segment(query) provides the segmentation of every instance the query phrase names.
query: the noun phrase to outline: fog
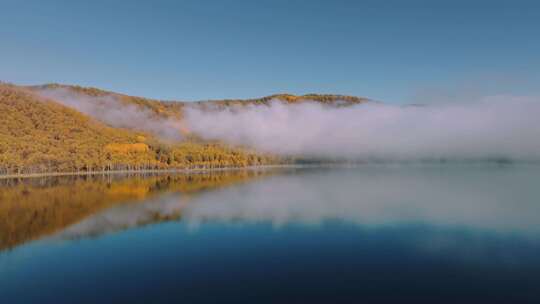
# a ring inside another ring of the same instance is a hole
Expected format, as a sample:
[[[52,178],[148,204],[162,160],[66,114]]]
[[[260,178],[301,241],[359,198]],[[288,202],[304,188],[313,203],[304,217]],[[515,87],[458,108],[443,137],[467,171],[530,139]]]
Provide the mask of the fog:
[[[181,140],[181,129],[185,127],[191,132],[207,140],[217,140],[234,145],[245,146],[273,154],[311,158],[356,160],[365,161],[468,160],[496,160],[539,161],[540,156],[540,99],[535,97],[494,96],[470,100],[447,102],[434,102],[423,105],[402,106],[373,102],[349,106],[334,107],[314,102],[305,102],[297,104],[286,104],[276,99],[268,105],[256,105],[232,106],[224,108],[202,107],[195,105],[185,107],[185,121],[160,117],[148,109],[122,102],[112,95],[93,97],[77,93],[67,88],[40,90],[40,95],[50,98],[100,120],[114,127],[129,128],[152,133],[164,139]]]
[[[203,111],[197,108],[186,109],[187,124],[192,131],[206,139],[215,139],[238,145],[249,146],[266,152],[287,155],[327,158],[343,158],[359,160],[380,160],[469,159],[493,159],[538,160],[540,156],[540,102],[536,97],[495,96],[473,101],[466,101],[443,104],[434,103],[423,106],[399,106],[372,102],[346,107],[329,107],[314,102],[288,105],[276,100],[269,105],[255,105],[228,108],[220,111]]]
[[[133,129],[152,133],[163,139],[172,140],[180,140],[182,136],[180,131],[181,125],[177,119],[159,117],[149,109],[132,104],[123,103],[115,95],[108,95],[96,97],[80,94],[72,90],[64,88],[56,88],[54,89],[43,89],[38,91],[39,95],[53,100],[99,120],[113,127]]]

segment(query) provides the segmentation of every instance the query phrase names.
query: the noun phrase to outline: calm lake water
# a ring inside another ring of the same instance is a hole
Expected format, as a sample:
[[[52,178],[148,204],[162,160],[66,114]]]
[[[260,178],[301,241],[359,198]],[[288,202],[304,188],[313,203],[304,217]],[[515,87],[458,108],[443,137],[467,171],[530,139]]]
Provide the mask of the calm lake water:
[[[0,180],[0,298],[2,303],[271,303],[358,303],[362,302],[425,303],[540,303],[540,166],[534,165],[369,165],[346,168],[294,168],[253,171],[231,171],[186,175],[64,177],[18,180]]]

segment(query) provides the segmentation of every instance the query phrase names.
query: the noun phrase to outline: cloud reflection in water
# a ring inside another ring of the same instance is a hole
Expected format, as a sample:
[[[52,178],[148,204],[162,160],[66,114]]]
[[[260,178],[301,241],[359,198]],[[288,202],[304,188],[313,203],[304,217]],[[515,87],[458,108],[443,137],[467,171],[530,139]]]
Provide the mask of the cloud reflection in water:
[[[195,194],[189,197],[179,194],[169,194],[139,204],[117,207],[87,219],[65,230],[59,235],[68,238],[99,234],[158,221],[180,218],[194,228],[209,221],[224,223],[234,222],[249,223],[269,222],[278,227],[292,223],[315,225],[331,220],[342,221],[370,227],[391,226],[409,224],[422,224],[439,227],[460,227],[502,233],[518,233],[538,237],[540,230],[540,190],[535,183],[540,175],[540,168],[533,166],[513,166],[501,167],[494,165],[463,166],[423,165],[367,165],[349,169],[301,169],[243,184]]]

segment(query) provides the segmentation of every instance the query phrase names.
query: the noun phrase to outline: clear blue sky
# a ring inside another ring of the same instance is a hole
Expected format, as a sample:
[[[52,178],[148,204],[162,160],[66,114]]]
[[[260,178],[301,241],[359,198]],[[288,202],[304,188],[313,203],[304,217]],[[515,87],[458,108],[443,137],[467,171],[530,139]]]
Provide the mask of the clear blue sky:
[[[540,81],[540,1],[495,1],[342,1],[338,0],[214,1],[201,0],[187,1],[130,1],[98,0],[86,1],[0,0],[0,80],[21,84],[34,84],[54,82],[92,86],[136,95],[165,99],[200,100],[204,99],[256,97],[281,92],[300,94],[315,92],[358,95],[391,102],[404,102],[426,94],[445,92],[455,89],[478,90],[485,94],[538,94]]]

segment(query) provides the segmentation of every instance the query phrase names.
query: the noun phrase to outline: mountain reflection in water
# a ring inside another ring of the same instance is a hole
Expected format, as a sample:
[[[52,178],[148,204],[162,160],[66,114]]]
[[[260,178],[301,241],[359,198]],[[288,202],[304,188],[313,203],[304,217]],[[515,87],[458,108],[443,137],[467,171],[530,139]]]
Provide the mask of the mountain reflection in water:
[[[397,303],[539,303],[540,249],[540,167],[533,165],[365,165],[335,168],[302,167],[252,171],[229,171],[183,175],[172,174],[39,179],[1,181],[0,205],[0,293],[7,303],[171,303],[271,303],[296,302],[319,303]]]
[[[51,177],[30,179],[12,179],[0,180],[0,250],[10,248],[42,237],[60,233],[69,228],[65,233],[66,236],[75,236],[78,229],[84,230],[79,236],[88,236],[150,223],[178,218],[183,207],[190,197],[198,193],[247,181],[270,174],[272,171],[246,170],[242,171],[218,171],[210,173],[206,172],[193,174],[148,174]],[[159,195],[168,195],[162,199]]]
[[[444,166],[422,166],[404,169],[400,166],[364,166],[360,168],[339,169],[297,168],[266,170],[221,171],[199,174],[61,177],[21,180],[1,180],[0,205],[0,251],[41,237],[54,235],[58,238],[75,238],[91,236],[157,222],[182,218],[194,227],[205,221],[271,222],[275,226],[296,222],[312,225],[327,220],[339,220],[365,225],[392,225],[414,223],[482,229],[490,231],[539,235],[540,231],[540,205],[536,202],[540,196],[535,177],[540,171],[537,167],[501,168],[494,166],[475,168]],[[253,182],[262,177],[266,178],[261,182]]]

